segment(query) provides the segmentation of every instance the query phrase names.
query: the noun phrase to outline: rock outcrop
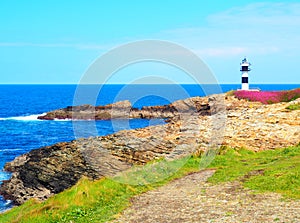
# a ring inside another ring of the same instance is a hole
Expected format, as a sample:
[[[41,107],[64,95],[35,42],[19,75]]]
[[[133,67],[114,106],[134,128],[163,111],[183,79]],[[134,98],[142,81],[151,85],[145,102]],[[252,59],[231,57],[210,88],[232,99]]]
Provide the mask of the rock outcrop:
[[[153,160],[163,158],[170,160],[194,153],[200,153],[222,145],[240,148],[244,147],[257,151],[297,145],[300,141],[300,110],[289,111],[285,108],[290,104],[299,102],[284,103],[269,105],[241,100],[226,95],[216,95],[202,98],[197,97],[172,103],[173,105],[148,107],[137,111],[139,117],[161,117],[162,113],[170,119],[165,125],[157,126],[151,126],[141,129],[121,131],[111,135],[77,140],[67,143],[61,143],[32,151],[17,158],[13,161],[5,165],[5,170],[12,172],[11,179],[3,182],[0,192],[6,199],[11,199],[17,204],[21,204],[31,198],[45,199],[52,195],[72,186],[83,176],[93,179],[98,179],[104,176],[112,176],[135,165],[142,165]],[[61,118],[65,118],[65,114],[73,114],[69,118],[76,116],[81,118],[96,117],[94,113],[90,116],[89,111],[96,109],[87,105],[63,109]],[[120,110],[119,117],[123,117],[123,111],[129,109],[131,115],[133,110],[129,102],[122,102],[115,107]],[[111,118],[112,110],[115,105],[101,107],[101,112],[109,110],[107,117]],[[58,112],[47,114],[49,118],[59,118]],[[66,110],[73,111],[68,113]]]
[[[68,106],[67,108],[56,110],[49,112],[44,115],[38,117],[38,119],[45,120],[63,119],[86,120],[99,120],[120,119],[124,119],[133,118],[137,119],[141,118],[145,119],[162,118],[172,118],[177,116],[181,113],[188,113],[196,111],[204,114],[209,112],[209,107],[206,99],[198,97],[197,97],[184,100],[180,100],[168,105],[156,106],[145,106],[140,109],[132,107],[131,103],[128,101],[123,101],[103,106],[82,105],[80,106]]]

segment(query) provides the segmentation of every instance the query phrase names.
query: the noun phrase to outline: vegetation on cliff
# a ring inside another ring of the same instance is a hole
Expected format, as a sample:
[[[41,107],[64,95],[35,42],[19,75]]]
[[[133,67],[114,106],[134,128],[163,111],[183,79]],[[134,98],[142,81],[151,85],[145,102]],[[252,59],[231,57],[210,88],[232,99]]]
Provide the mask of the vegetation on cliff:
[[[270,104],[284,102],[289,102],[294,100],[300,97],[300,88],[296,89],[283,91],[236,91],[232,94],[239,99],[247,99],[247,100],[255,102],[255,101],[260,102],[264,104]]]
[[[296,146],[299,141],[299,99],[291,102],[268,105],[239,99],[226,95],[225,106],[216,102],[215,98],[193,98],[190,104],[196,104],[199,117],[187,115],[188,119],[179,120],[175,119],[162,126],[153,126],[137,130],[122,131],[112,135],[78,140],[68,143],[62,143],[32,151],[6,164],[6,170],[12,171],[12,178],[2,184],[2,193],[17,204],[24,204],[0,215],[0,222],[106,222],[118,216],[120,212],[130,205],[130,199],[135,196],[190,173],[199,171],[200,158],[195,156],[187,160],[181,158],[195,151],[200,153],[209,148],[210,130],[210,113],[218,111],[222,108],[226,109],[227,116],[222,145],[222,150],[209,167],[217,170],[215,175],[208,180],[212,183],[237,180],[245,186],[258,191],[272,191],[283,195],[288,198],[300,199],[299,174],[300,145]],[[193,112],[186,100],[179,103],[180,110]],[[133,166],[133,170],[115,178],[100,178],[104,176],[112,176]],[[213,127],[218,134],[216,138],[221,137],[219,125]],[[214,117],[219,122],[223,120],[222,112]],[[146,165],[139,169],[134,168],[139,165]],[[44,202],[31,199],[32,198],[40,198]],[[231,149],[225,146],[230,146],[237,149]],[[200,148],[193,147],[200,144]],[[269,150],[262,152],[256,152],[261,150]],[[214,104],[218,105],[212,109]]]
[[[289,110],[299,110],[300,108],[300,103],[296,103],[291,105],[290,105],[286,108]]]
[[[223,155],[215,157],[217,158],[210,165],[219,168],[216,172],[209,180],[210,182],[217,183],[227,181],[233,181],[237,179],[243,182],[245,187],[259,191],[264,192],[270,191],[282,194],[287,198],[291,198],[300,199],[300,144],[296,147],[291,147],[275,150],[267,150],[256,153],[252,151],[243,149],[239,150],[230,149]]]
[[[81,180],[73,187],[42,202],[31,200],[20,206],[16,207],[0,216],[0,222],[28,222],[32,223],[37,222],[106,222],[117,217],[120,212],[130,205],[130,198],[146,191],[162,185],[174,179],[199,170],[199,163],[201,159],[198,157],[191,157],[176,174],[158,183],[139,185],[122,184],[112,179],[102,179],[95,181],[90,181],[85,178]],[[260,192],[270,191],[279,193],[288,198],[300,199],[300,166],[299,162],[300,158],[300,144],[299,146],[275,150],[271,150],[259,152],[255,152],[243,149],[222,148],[220,155],[216,156],[209,168],[217,168],[216,172],[208,181],[215,183],[238,180],[243,183],[244,186]],[[132,179],[136,179],[137,176],[145,182],[150,182],[154,179],[168,173],[165,169],[154,169],[157,171],[149,171],[145,168],[139,172],[135,172],[136,175],[131,175]],[[167,163],[170,168],[175,168],[181,166],[184,159]]]

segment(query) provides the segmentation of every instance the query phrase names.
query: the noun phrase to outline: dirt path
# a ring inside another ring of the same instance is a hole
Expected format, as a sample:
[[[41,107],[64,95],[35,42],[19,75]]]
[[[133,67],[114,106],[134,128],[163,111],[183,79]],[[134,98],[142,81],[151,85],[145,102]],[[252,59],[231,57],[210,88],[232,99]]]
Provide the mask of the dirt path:
[[[274,222],[291,222],[300,223],[300,201],[282,201],[281,196],[273,193],[255,194],[251,191],[243,188],[238,182],[225,183],[217,185],[212,185],[206,181],[214,172],[213,170],[206,170],[201,172],[192,174],[174,181],[169,184],[155,190],[136,197],[132,201],[132,206],[124,211],[120,217],[113,222],[151,223],[156,222],[172,223],[187,222],[199,222],[203,223],[208,222],[228,222],[232,223],[243,222],[251,223]]]

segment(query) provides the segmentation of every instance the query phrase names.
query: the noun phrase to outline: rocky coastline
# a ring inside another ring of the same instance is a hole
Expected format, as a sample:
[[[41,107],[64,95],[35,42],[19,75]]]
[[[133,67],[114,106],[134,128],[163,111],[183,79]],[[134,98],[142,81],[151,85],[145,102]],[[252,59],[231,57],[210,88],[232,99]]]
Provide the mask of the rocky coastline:
[[[140,109],[132,107],[131,103],[127,100],[114,103],[103,106],[81,105],[79,106],[69,106],[65,108],[52,111],[49,112],[44,115],[38,117],[38,119],[43,120],[67,119],[78,120],[99,120],[122,119],[148,119],[161,118],[166,119],[175,117],[182,113],[186,113],[197,112],[201,115],[207,115],[210,109],[210,108],[207,102],[206,103],[200,98],[197,97],[186,100],[180,100],[173,103],[167,105],[157,106],[145,106]]]
[[[239,148],[247,148],[255,151],[273,149],[296,145],[300,142],[300,110],[289,111],[285,108],[292,103],[300,103],[299,99],[293,102],[268,105],[236,99],[232,96],[223,94],[204,97],[198,97],[177,101],[169,105],[146,107],[139,109],[132,108],[130,102],[126,101],[104,106],[83,106],[69,107],[51,112],[38,118],[46,120],[59,119],[92,119],[101,120],[115,118],[165,118],[169,120],[166,124],[158,126],[151,126],[140,129],[120,131],[112,135],[75,140],[71,142],[57,144],[30,151],[5,165],[5,170],[13,173],[10,179],[2,183],[0,193],[5,199],[9,199],[18,205],[32,198],[43,200],[72,186],[82,177],[87,177],[93,180],[106,176],[112,176],[135,165],[142,165],[150,161],[163,158],[168,159],[175,159],[193,153],[201,153],[214,146],[229,146]]]

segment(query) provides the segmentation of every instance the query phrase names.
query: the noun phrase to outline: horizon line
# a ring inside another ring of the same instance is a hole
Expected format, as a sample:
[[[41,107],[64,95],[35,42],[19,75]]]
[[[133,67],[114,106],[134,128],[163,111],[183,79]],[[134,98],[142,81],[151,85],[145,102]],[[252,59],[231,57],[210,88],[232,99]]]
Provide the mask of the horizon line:
[[[241,85],[241,83],[231,82],[224,82],[222,83],[177,83],[132,83],[106,83],[102,84],[98,83],[83,83],[85,84],[79,83],[0,83],[0,85],[174,85],[178,84],[183,85]],[[272,84],[275,85],[288,85],[286,84],[293,85],[300,85],[300,81],[299,83],[284,82],[284,83],[273,82],[267,83],[258,82],[254,82],[248,85],[256,85],[258,84],[261,85],[267,84],[266,85]]]

